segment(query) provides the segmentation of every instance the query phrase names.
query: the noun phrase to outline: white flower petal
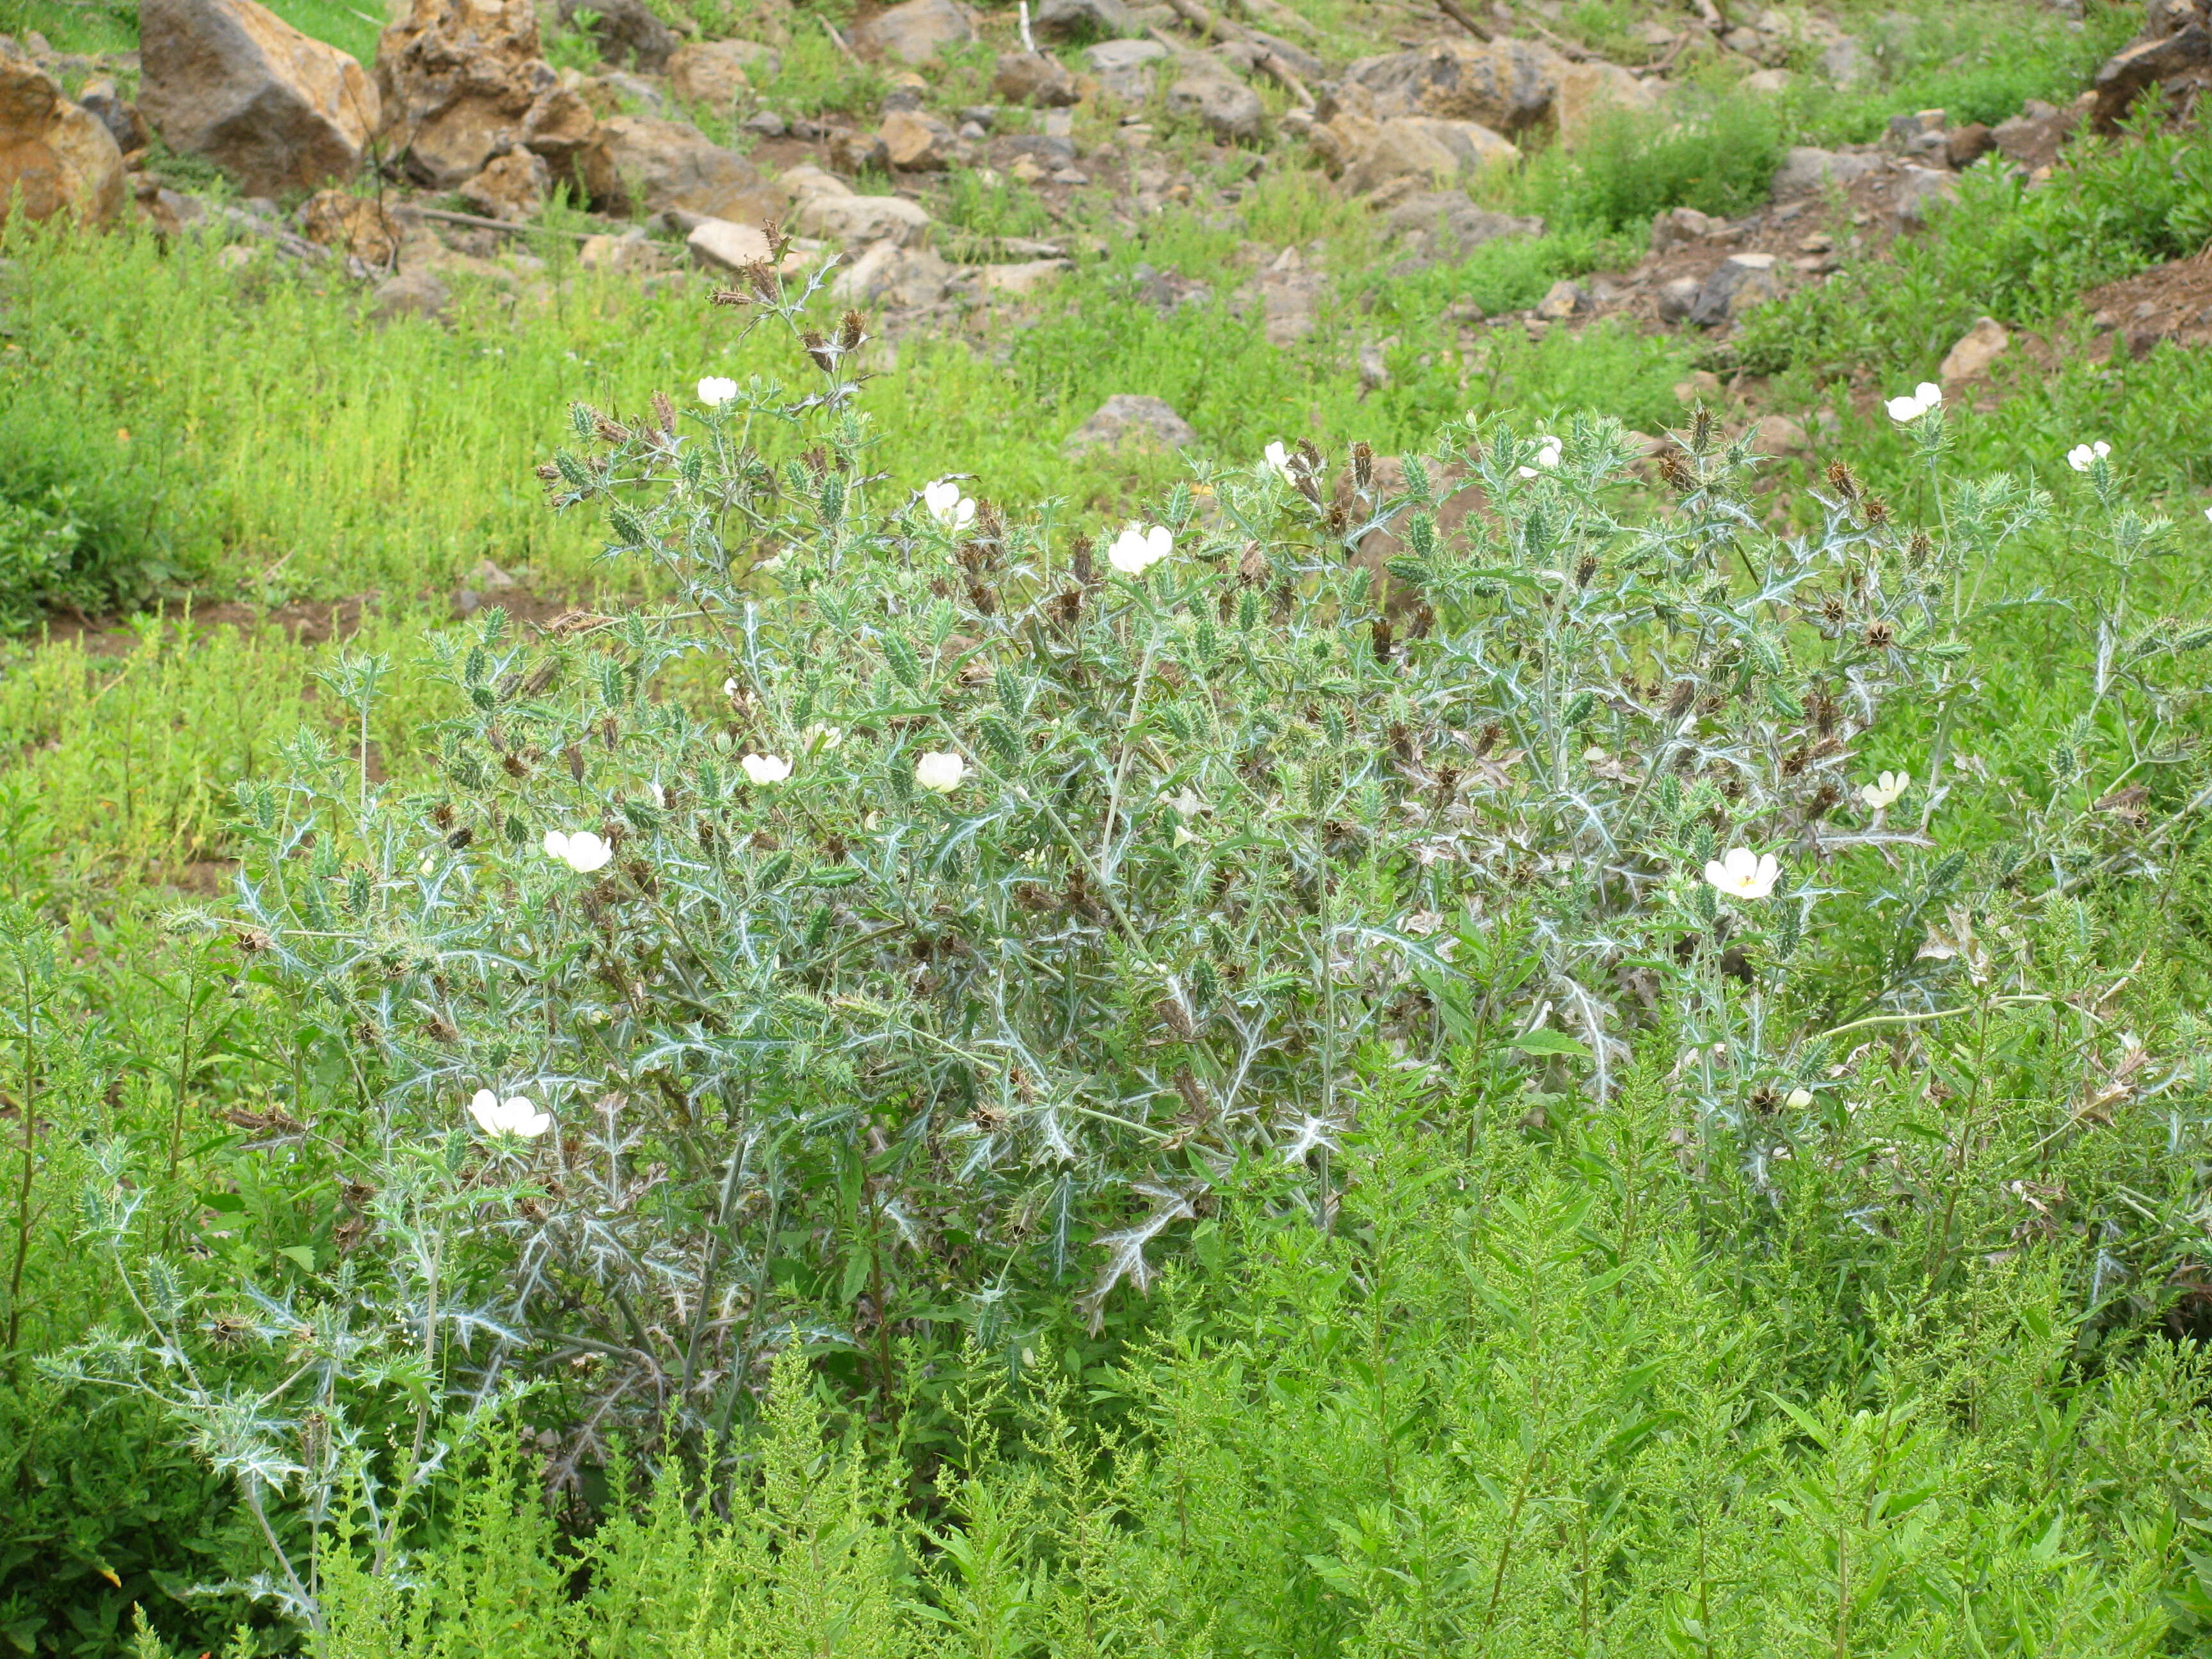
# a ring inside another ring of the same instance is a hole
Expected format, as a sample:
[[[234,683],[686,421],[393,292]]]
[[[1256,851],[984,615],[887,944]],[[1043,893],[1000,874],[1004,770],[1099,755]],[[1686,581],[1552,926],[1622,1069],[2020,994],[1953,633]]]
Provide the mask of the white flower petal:
[[[709,407],[718,407],[732,400],[737,396],[738,386],[734,380],[726,377],[710,376],[700,380],[697,384],[696,393],[701,403]]]
[[[778,784],[788,779],[793,770],[793,763],[785,757],[767,754],[749,753],[740,757],[739,765],[750,781],[757,786],[766,786]]]
[[[960,787],[967,774],[967,766],[963,757],[956,752],[926,751],[917,760],[915,775],[915,781],[923,788],[942,794],[948,794]]]

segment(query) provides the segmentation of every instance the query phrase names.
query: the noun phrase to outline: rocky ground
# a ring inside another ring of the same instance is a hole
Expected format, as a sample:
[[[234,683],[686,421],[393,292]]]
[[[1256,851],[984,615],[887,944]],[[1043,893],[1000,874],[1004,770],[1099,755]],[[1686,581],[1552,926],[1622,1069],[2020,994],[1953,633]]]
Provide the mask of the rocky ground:
[[[1543,221],[1486,209],[1466,185],[1537,145],[1583,143],[1609,110],[1661,111],[1690,66],[1736,60],[1741,97],[1771,96],[1808,71],[1846,86],[1867,71],[1863,44],[1814,16],[1713,10],[1647,25],[1642,64],[1605,63],[1550,28],[1557,5],[1380,9],[1390,50],[1352,58],[1280,0],[1241,0],[1234,17],[1194,1],[1057,0],[981,15],[952,0],[863,8],[846,29],[768,0],[746,13],[751,38],[682,39],[638,0],[581,13],[603,60],[595,74],[547,61],[546,25],[531,0],[416,0],[366,68],[246,0],[143,0],[140,50],[95,59],[57,54],[40,38],[0,43],[0,183],[33,218],[66,211],[97,223],[137,216],[170,236],[220,231],[226,262],[302,261],[339,266],[371,291],[378,314],[437,316],[462,278],[528,295],[549,280],[525,233],[574,239],[580,263],[653,284],[725,280],[769,257],[771,228],[792,232],[787,273],[838,257],[833,295],[872,309],[879,335],[972,327],[977,316],[1021,306],[1078,263],[1175,205],[1227,219],[1267,169],[1319,165],[1336,191],[1364,202],[1400,264],[1461,258],[1486,240],[1542,234]],[[1490,317],[1462,301],[1436,319],[1467,350],[1499,327],[1536,336],[1606,319],[1724,336],[1743,309],[1920,229],[1968,167],[1991,161],[2033,183],[2048,176],[2077,133],[2109,130],[2148,87],[2185,112],[2212,74],[2203,0],[2151,0],[2145,33],[2065,109],[2033,103],[1994,128],[1951,123],[1940,109],[1897,118],[1878,145],[1790,151],[1765,207],[1725,222],[1683,208],[1662,215],[1634,267],[1559,283],[1530,310]],[[2212,334],[2212,283],[2193,264],[2135,277],[2098,298],[2109,349]],[[1317,250],[1249,245],[1237,301],[1286,349],[1312,331],[1334,289]],[[872,93],[873,107],[799,112],[766,96],[799,33],[819,28]],[[951,198],[1012,182],[1025,187],[1037,234],[983,234],[949,219]],[[1164,404],[1119,398],[1070,441],[1078,448],[1138,428],[1172,443],[1188,431]],[[1966,380],[2011,347],[1994,321],[1958,343],[1943,373]],[[1139,272],[1146,298],[1169,309],[1208,291],[1175,271]],[[557,185],[590,210],[535,230]],[[230,192],[188,188],[210,165],[235,185]]]

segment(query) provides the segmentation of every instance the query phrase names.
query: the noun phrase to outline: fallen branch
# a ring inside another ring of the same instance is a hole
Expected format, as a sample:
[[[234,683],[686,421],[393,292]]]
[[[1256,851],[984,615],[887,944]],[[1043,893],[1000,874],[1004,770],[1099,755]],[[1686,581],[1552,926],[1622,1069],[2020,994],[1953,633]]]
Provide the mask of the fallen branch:
[[[1185,21],[1201,33],[1211,38],[1251,45],[1249,33],[1240,26],[1216,17],[1194,0],[1168,0],[1169,6]]]
[[[821,16],[819,20],[826,33],[847,59],[857,69],[863,67],[855,52],[837,29],[826,16]]]
[[[1255,52],[1254,66],[1278,82],[1301,105],[1311,106],[1315,100],[1283,57],[1253,38],[1250,31],[1232,21],[1213,15],[1195,0],[1166,0],[1169,5],[1187,24],[1205,36],[1242,46]],[[1152,32],[1172,49],[1175,44]]]
[[[1475,20],[1457,0],[1437,0],[1446,16],[1481,41],[1490,43],[1493,39],[1492,33]]]
[[[474,228],[500,231],[517,237],[546,234],[582,241],[604,232],[586,230],[581,231],[514,222],[483,216],[402,203],[390,210],[395,216],[413,216]]]
[[[1559,36],[1532,19],[1523,19],[1524,23],[1540,39],[1569,61],[1578,63],[1588,61],[1590,56],[1587,49]]]

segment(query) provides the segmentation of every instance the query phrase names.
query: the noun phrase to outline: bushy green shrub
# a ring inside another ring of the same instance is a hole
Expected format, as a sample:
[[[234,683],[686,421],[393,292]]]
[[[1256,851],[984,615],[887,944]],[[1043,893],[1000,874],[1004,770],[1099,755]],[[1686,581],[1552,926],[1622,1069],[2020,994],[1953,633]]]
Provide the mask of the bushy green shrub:
[[[1601,234],[1642,232],[1661,211],[1681,205],[1726,217],[1741,214],[1765,201],[1784,142],[1779,111],[1766,100],[1709,88],[1701,96],[1686,92],[1664,114],[1621,111],[1605,112],[1573,149],[1557,145],[1540,152],[1511,185],[1511,196],[1523,210],[1540,212],[1555,229],[1591,229]]]

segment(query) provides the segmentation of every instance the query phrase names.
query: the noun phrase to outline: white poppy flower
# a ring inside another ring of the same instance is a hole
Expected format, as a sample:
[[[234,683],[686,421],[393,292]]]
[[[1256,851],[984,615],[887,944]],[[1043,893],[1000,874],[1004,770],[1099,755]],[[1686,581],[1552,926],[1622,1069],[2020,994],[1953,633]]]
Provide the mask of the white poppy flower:
[[[1171,532],[1164,526],[1154,526],[1146,529],[1132,523],[1121,532],[1108,550],[1109,562],[1115,570],[1130,576],[1140,576],[1145,571],[1170,555],[1173,542]]]
[[[734,399],[739,388],[734,380],[725,377],[711,376],[699,380],[696,388],[697,396],[702,404],[710,407],[719,407]]]
[[[2092,444],[2078,445],[2068,453],[2066,459],[2070,468],[2078,472],[2086,473],[2091,471],[2096,460],[2110,456],[2111,448],[2108,443],[2100,441]]]
[[[740,757],[739,767],[753,784],[763,786],[778,784],[788,779],[793,771],[793,763],[788,759],[773,755],[749,753]]]
[[[1869,810],[1882,811],[1893,805],[1906,793],[1911,781],[1910,773],[1885,771],[1881,774],[1876,782],[1863,786],[1859,792],[1861,799]]]
[[[1942,389],[1935,382],[1922,382],[1911,394],[1889,398],[1884,406],[1893,420],[1901,424],[1915,422],[1940,405],[1943,399]]]
[[[551,1126],[550,1115],[538,1109],[529,1098],[518,1096],[501,1100],[492,1090],[484,1089],[476,1091],[470,1103],[468,1110],[486,1134],[495,1136],[511,1134],[530,1139],[542,1134]]]
[[[958,788],[967,775],[967,766],[963,757],[957,753],[943,751],[925,751],[917,761],[915,775],[915,781],[923,788],[942,794],[948,794]]]
[[[593,832],[581,830],[571,833],[549,830],[544,836],[542,845],[547,855],[565,863],[580,873],[591,873],[606,866],[614,854],[608,842]]]
[[[800,748],[803,753],[810,755],[817,752],[825,752],[836,749],[842,742],[843,733],[841,728],[815,722],[802,730]]]
[[[1532,479],[1539,476],[1539,469],[1552,470],[1559,466],[1563,453],[1562,441],[1549,434],[1538,436],[1534,466],[1522,465],[1518,469],[1519,476],[1525,479]]]
[[[1722,860],[1707,862],[1704,870],[1705,879],[1715,888],[1729,896],[1747,899],[1763,899],[1770,895],[1779,876],[1779,865],[1772,854],[1759,855],[1745,848],[1729,848]]]
[[[1282,479],[1284,483],[1295,487],[1296,480],[1291,465],[1290,453],[1281,441],[1273,441],[1267,445],[1264,453],[1266,465]]]
[[[1791,1090],[1785,1097],[1785,1105],[1794,1110],[1803,1110],[1814,1104],[1814,1097],[1810,1091],[1801,1086]]]
[[[724,695],[733,699],[738,696],[740,688],[735,677],[726,678],[722,687]]]
[[[950,533],[957,534],[964,530],[975,519],[977,510],[975,502],[961,493],[958,484],[952,480],[941,478],[924,487],[922,497],[926,509],[942,528]]]

